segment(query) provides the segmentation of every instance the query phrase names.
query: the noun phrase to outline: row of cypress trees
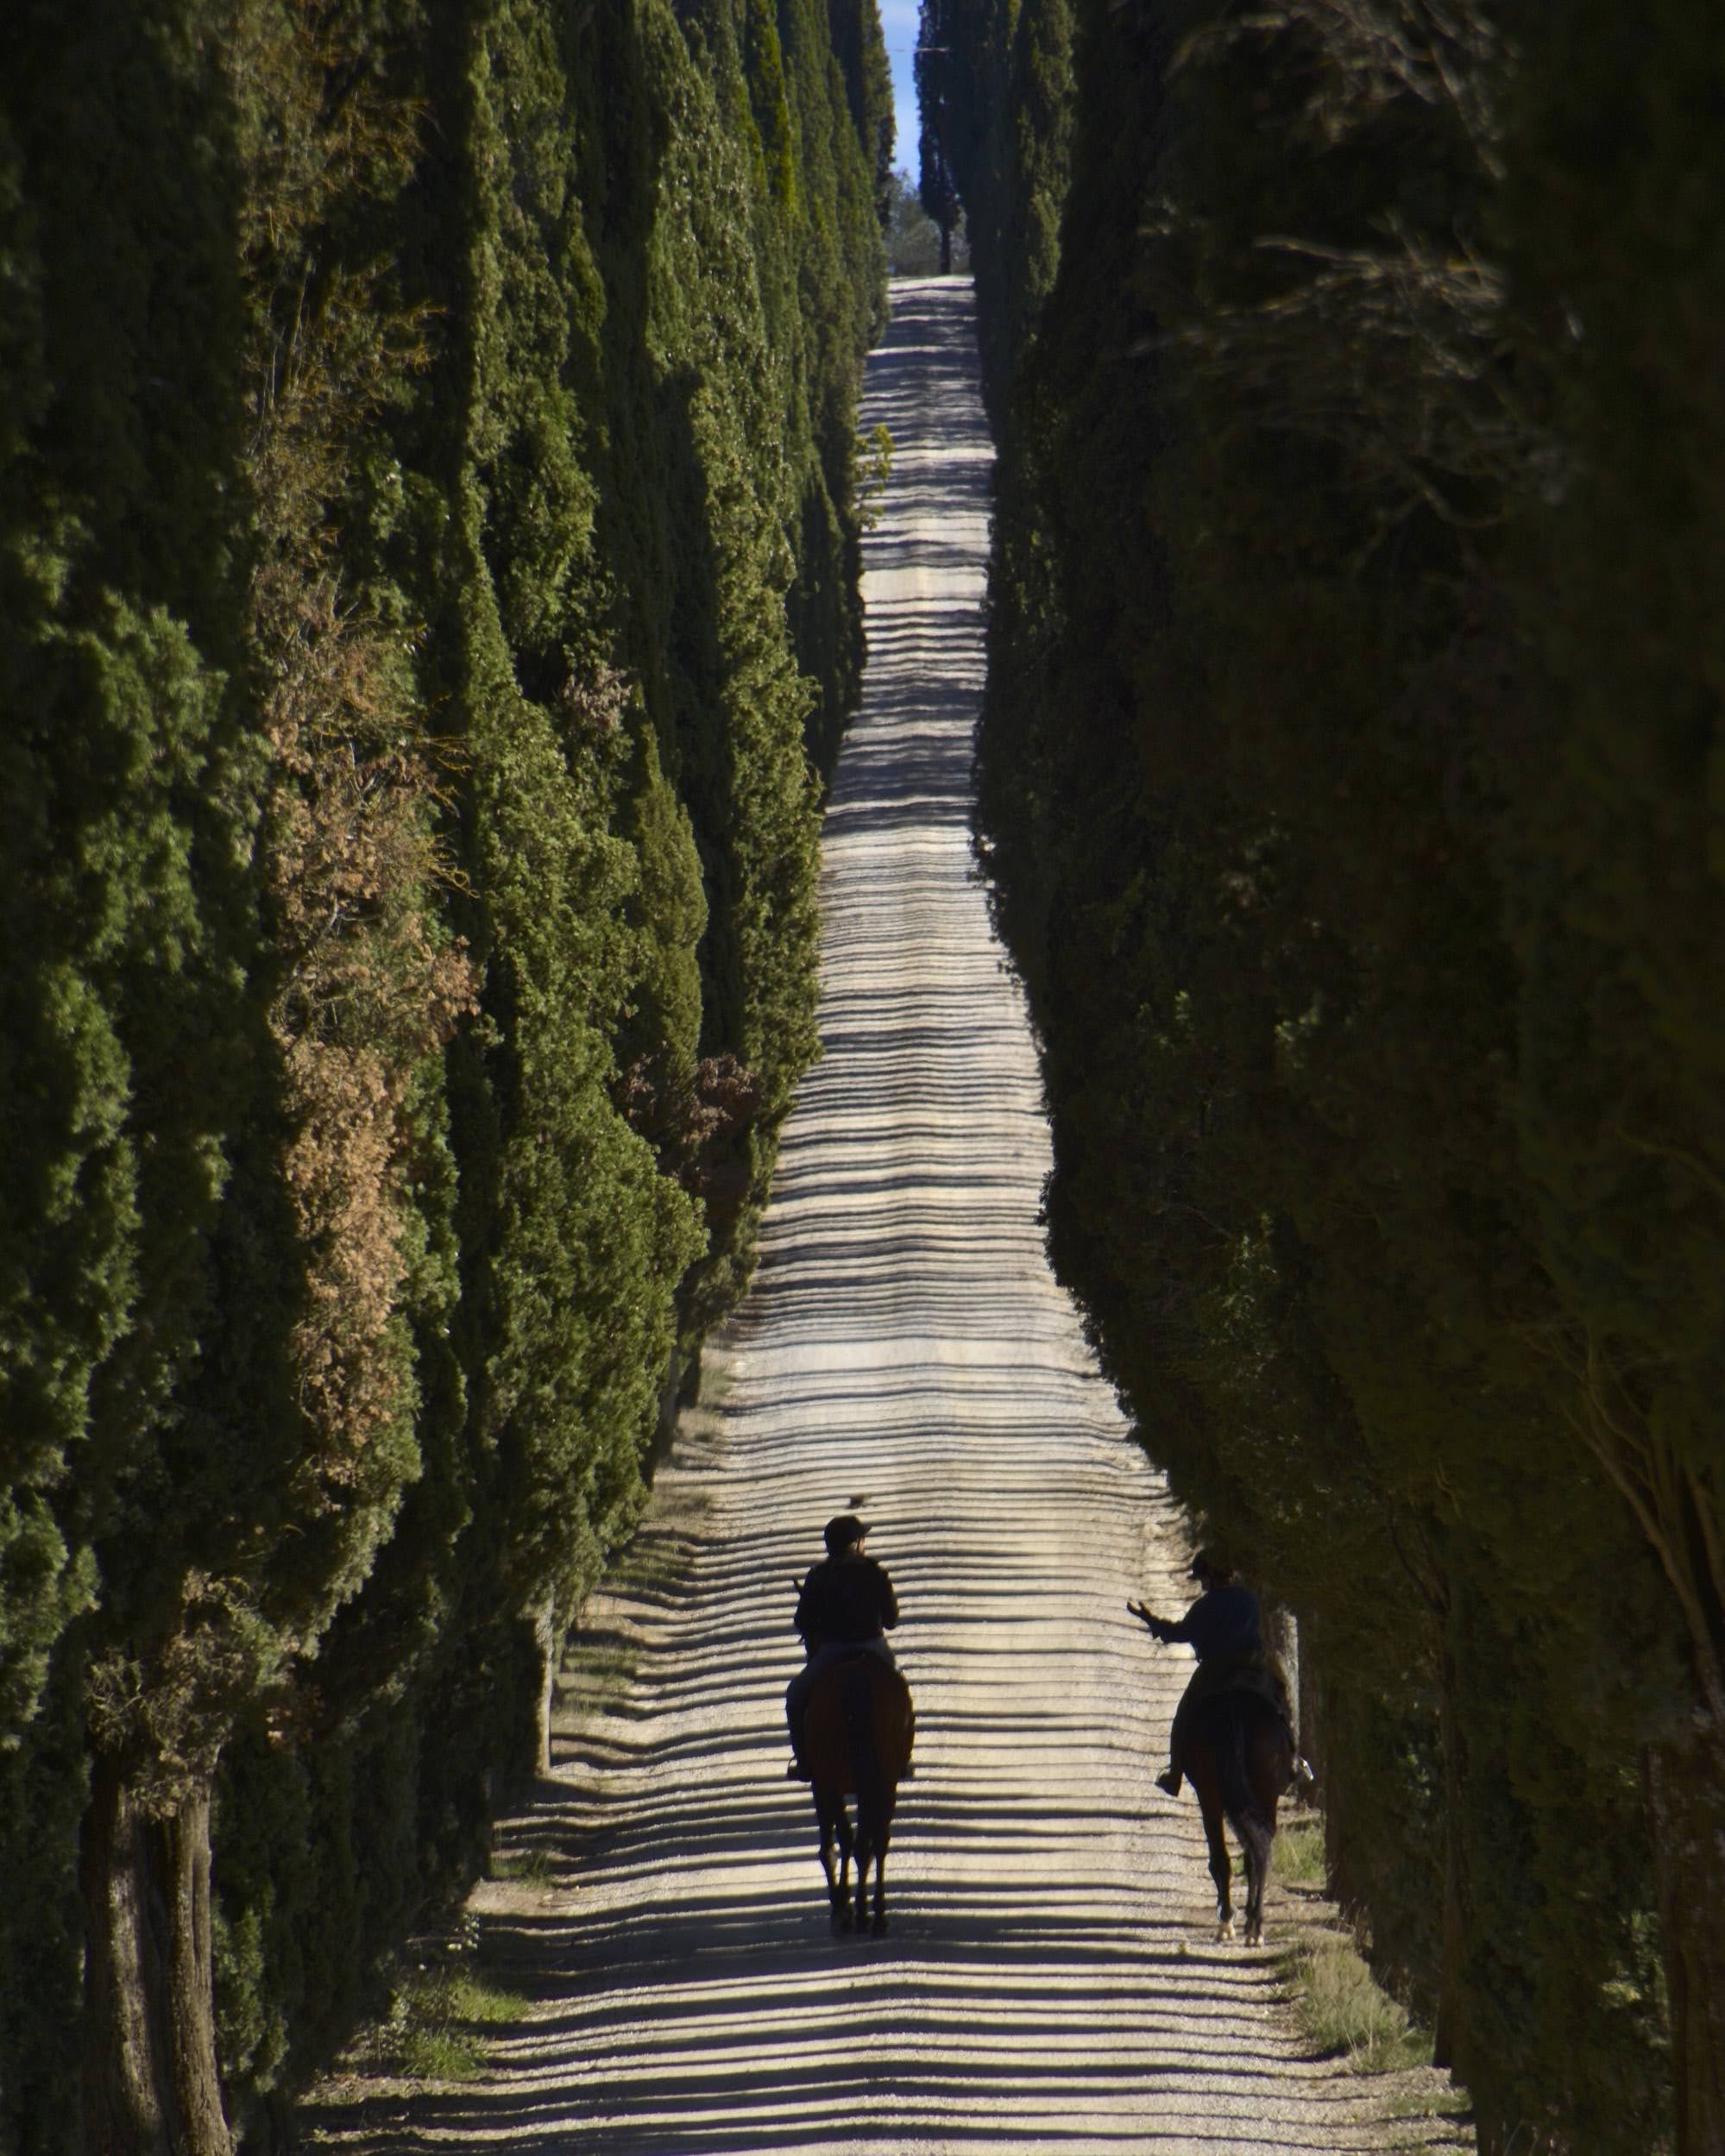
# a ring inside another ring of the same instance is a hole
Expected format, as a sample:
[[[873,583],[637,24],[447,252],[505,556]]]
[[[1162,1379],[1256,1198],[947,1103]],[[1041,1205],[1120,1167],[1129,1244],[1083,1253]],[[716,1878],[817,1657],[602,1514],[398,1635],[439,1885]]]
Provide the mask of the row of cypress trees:
[[[1335,1881],[1390,1980],[1434,2018],[1439,2054],[1471,2089],[1486,2150],[1725,2149],[1725,85],[1715,9],[1666,0],[1631,19],[1599,0],[926,0],[942,138],[973,231],[986,374],[1002,443],[979,836],[1040,1032],[1055,1133],[1050,1241],[1149,1448],[1214,1535],[1300,1619]]]
[[[740,1285],[789,1094],[813,1053],[817,799],[860,671],[854,407],[863,353],[882,320],[891,94],[871,0],[18,0],[0,31],[0,2148],[222,2152],[342,2040],[404,1931],[472,1867],[499,1788],[536,1763],[545,1678],[589,1585],[635,1517],[667,1390]]]

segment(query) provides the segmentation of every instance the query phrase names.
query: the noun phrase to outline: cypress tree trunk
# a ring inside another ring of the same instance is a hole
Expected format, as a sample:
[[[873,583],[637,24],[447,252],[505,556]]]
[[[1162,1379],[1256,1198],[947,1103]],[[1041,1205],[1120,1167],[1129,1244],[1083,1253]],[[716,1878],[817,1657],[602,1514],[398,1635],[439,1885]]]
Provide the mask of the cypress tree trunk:
[[[535,1770],[541,1777],[550,1776],[552,1765],[552,1719],[557,1669],[561,1658],[563,1634],[557,1624],[555,1595],[549,1593],[535,1615],[534,1630],[540,1665],[538,1693],[536,1709],[536,1745]]]
[[[1445,1652],[1443,1663],[1439,1720],[1445,1775],[1445,1840],[1444,1886],[1439,1995],[1433,2027],[1433,2064],[1473,2088],[1467,2003],[1466,1951],[1470,1902],[1463,1833],[1469,1767],[1467,1732],[1456,1704],[1457,1681],[1452,1656]]]
[[[214,2039],[210,1885],[210,1799],[207,1785],[197,1788],[167,1820],[152,1819],[140,1807],[120,1761],[104,1754],[95,1762],[81,1859],[87,1942],[84,2056],[84,2145],[87,2156],[230,2156],[230,2142],[223,2107]]]
[[[1651,1747],[1646,1758],[1645,1779],[1662,1925],[1664,1958],[1669,1990],[1674,2116],[1678,2156],[1725,2156],[1725,1836],[1721,1820],[1722,1792],[1725,1792],[1725,1729],[1710,1716],[1699,1721],[1690,1742]]]
[[[940,273],[944,276],[950,273],[952,269],[952,228],[943,223],[940,228],[941,244],[940,262]]]
[[[1345,1756],[1338,1727],[1337,1688],[1325,1674],[1314,1687],[1313,1725],[1325,1775],[1323,1813],[1325,1833],[1325,1866],[1331,1889],[1344,1905],[1349,1900],[1345,1878],[1346,1852],[1345,1817],[1348,1791],[1345,1775],[1336,1769]]]
[[[1464,2020],[1463,2011],[1465,1941],[1459,1839],[1453,1821],[1446,1822],[1444,1887],[1439,1989],[1433,2029],[1433,2066],[1449,2071],[1455,2078],[1465,2079]]]
[[[1269,1650],[1280,1660],[1287,1681],[1290,1702],[1295,1717],[1295,1750],[1305,1751],[1300,1740],[1300,1719],[1301,1712],[1300,1642],[1296,1619],[1292,1612],[1278,1605],[1270,1605],[1263,1612],[1264,1639]]]
[[[1327,1810],[1328,1793],[1325,1785],[1327,1765],[1327,1738],[1321,1703],[1322,1694],[1316,1657],[1309,1650],[1300,1656],[1296,1682],[1296,1704],[1300,1751],[1317,1776],[1320,1787],[1320,1801]]]

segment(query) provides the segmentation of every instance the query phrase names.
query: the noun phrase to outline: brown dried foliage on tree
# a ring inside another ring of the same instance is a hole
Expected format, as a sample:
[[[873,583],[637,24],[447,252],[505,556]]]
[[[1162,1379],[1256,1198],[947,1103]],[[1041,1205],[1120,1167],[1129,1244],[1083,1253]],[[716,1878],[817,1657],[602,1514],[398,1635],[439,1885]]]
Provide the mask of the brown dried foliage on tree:
[[[741,1203],[750,1185],[750,1163],[736,1147],[759,1114],[761,1098],[760,1078],[729,1052],[705,1058],[686,1071],[676,1068],[666,1050],[638,1059],[620,1077],[618,1091],[619,1108],[633,1128],[655,1146],[663,1168],[706,1205],[709,1214]]]
[[[448,870],[438,837],[438,775],[414,701],[410,638],[343,591],[335,517],[361,435],[404,376],[425,363],[425,317],[392,300],[385,267],[324,266],[320,223],[333,201],[391,185],[412,153],[412,114],[381,96],[342,51],[329,8],[247,10],[236,71],[268,40],[267,79],[279,87],[279,110],[259,128],[258,185],[244,236],[255,332],[250,458],[261,542],[251,591],[250,638],[274,767],[263,837],[282,973],[270,1014],[293,1128],[282,1166],[306,1256],[306,1306],[293,1337],[301,1405],[316,1436],[297,1496],[309,1512],[325,1510],[359,1477],[368,1446],[400,1413],[406,1367],[389,1336],[404,1275],[402,1164],[415,1071],[475,1006],[476,974],[463,947],[439,939],[430,905]]]

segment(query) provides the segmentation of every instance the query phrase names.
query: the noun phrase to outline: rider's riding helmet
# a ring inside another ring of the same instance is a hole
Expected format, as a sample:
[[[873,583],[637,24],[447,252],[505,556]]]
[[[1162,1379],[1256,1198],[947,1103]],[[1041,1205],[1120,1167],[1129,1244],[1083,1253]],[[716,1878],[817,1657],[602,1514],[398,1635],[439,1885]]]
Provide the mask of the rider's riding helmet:
[[[1212,1549],[1200,1549],[1193,1558],[1189,1569],[1189,1575],[1207,1587],[1225,1585],[1232,1577],[1232,1568],[1222,1561]]]
[[[829,1555],[835,1556],[853,1545],[861,1543],[867,1531],[862,1521],[854,1515],[847,1514],[833,1518],[823,1531],[825,1545]]]

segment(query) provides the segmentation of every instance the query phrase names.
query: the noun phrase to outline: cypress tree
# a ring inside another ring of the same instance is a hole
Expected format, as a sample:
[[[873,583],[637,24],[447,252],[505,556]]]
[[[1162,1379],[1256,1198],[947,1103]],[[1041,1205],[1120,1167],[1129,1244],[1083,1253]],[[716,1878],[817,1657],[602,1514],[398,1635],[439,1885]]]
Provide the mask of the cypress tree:
[[[3,230],[0,531],[8,898],[16,933],[0,1063],[19,1173],[2,1217],[9,1447],[0,1494],[2,2140],[42,2151],[90,2140],[217,2151],[339,2042],[406,1927],[472,1873],[496,1789],[537,1762],[545,1675],[589,1585],[637,1514],[669,1384],[744,1277],[778,1122],[813,1048],[815,806],[860,664],[852,415],[863,346],[881,317],[881,41],[874,14],[771,9],[347,7],[293,0],[168,0],[60,23],[27,6],[0,32],[0,219]]]
[[[1473,2088],[1485,2147],[1528,2128],[1588,2149],[1657,2144],[1673,2085],[1678,2146],[1709,2145],[1711,1964],[1671,1895],[1712,1818],[1712,1461],[1709,1140],[1678,1103],[1712,1096],[1711,1035],[1692,1015],[1717,1007],[1702,773],[1717,718],[1703,691],[1711,619],[1665,622],[1629,687],[1634,640],[1612,607],[1628,529],[1674,535],[1637,620],[1659,619],[1716,543],[1705,507],[1648,437],[1626,428],[1637,281],[1659,257],[1621,172],[1573,192],[1616,97],[1703,198],[1714,184],[1663,67],[1578,7],[1510,26],[1523,60],[1474,11],[1423,27],[1300,8],[1250,21],[1197,5],[1159,19],[1096,8],[1086,17],[1058,282],[1040,317],[983,316],[1007,399],[982,763],[982,838],[1042,1030],[1056,1140],[1051,1246],[1175,1486],[1299,1612],[1320,1690],[1334,1878],[1371,1914],[1376,1953],[1437,2015],[1440,2051]],[[974,112],[973,229],[1004,224],[1004,119],[983,96]],[[1706,220],[1678,228],[1657,302],[1706,287]],[[1712,442],[1711,409],[1679,362],[1659,441]],[[998,33],[977,16],[969,78],[1000,82]],[[1626,715],[1649,695],[1672,725],[1663,755]],[[1691,86],[1705,66],[1677,9],[1668,47]],[[1014,86],[1029,150],[1052,133]]]

